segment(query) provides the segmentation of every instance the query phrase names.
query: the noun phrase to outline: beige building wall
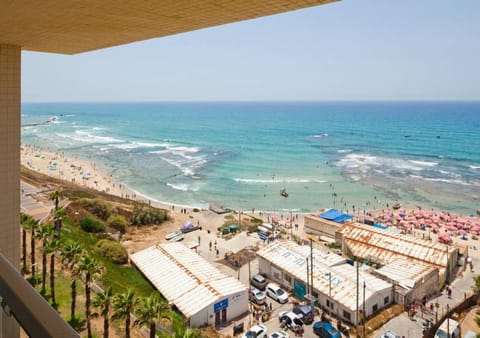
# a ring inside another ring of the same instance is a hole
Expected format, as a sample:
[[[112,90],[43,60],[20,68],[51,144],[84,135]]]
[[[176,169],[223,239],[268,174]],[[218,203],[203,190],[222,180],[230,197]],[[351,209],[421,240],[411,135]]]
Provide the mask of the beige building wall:
[[[324,211],[320,211],[315,214],[306,215],[304,218],[304,229],[305,233],[312,234],[318,236],[325,236],[335,240],[335,233],[343,224],[338,223],[321,218],[317,215]]]
[[[20,169],[20,116],[21,94],[21,50],[19,46],[0,44],[0,190],[0,251],[5,256],[17,267],[19,266],[20,244],[19,214],[20,210],[20,184],[19,179]],[[18,326],[13,317],[6,316],[4,312],[0,309],[0,337],[18,337]]]

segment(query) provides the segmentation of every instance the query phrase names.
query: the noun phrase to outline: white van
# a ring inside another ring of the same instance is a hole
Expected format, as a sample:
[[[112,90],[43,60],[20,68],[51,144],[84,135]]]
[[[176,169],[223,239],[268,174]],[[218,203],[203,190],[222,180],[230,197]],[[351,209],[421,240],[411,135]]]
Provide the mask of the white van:
[[[286,303],[288,300],[288,293],[277,285],[278,284],[270,283],[266,285],[266,292],[268,296],[280,303]]]
[[[446,318],[448,319],[445,319],[437,330],[435,334],[434,338],[460,338],[461,336],[461,329],[460,324],[456,321],[450,318]]]

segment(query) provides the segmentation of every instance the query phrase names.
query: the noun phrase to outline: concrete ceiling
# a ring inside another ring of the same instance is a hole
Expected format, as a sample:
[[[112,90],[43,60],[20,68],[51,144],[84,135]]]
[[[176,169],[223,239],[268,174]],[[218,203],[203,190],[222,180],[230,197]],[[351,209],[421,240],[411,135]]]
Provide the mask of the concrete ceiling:
[[[339,0],[156,0],[6,0],[0,0],[0,43],[19,45],[24,50],[69,54],[73,54],[159,37],[280,13],[333,2]]]

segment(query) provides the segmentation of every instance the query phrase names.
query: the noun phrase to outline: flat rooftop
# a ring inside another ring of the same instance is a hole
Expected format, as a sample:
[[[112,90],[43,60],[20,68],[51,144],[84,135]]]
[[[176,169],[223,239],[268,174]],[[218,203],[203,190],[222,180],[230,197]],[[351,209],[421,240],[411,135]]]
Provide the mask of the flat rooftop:
[[[225,297],[234,293],[247,291],[247,287],[234,278],[224,274],[199,255],[181,243],[168,243],[153,246],[130,255],[130,258],[138,268],[162,294],[170,304],[174,304],[183,313],[185,317],[189,318],[204,308]]]
[[[346,259],[334,253],[326,254],[316,249],[313,249],[314,262],[313,267],[313,284],[314,288],[325,295],[331,294],[331,298],[346,307],[352,311],[356,311],[356,268],[350,264],[346,264]],[[291,243],[285,243],[275,242],[258,251],[257,255],[261,257],[305,283],[307,282],[306,257],[310,257],[310,246],[301,246]],[[359,276],[359,285],[366,284],[365,294],[367,299],[374,296],[378,292],[391,288],[391,284],[365,271],[360,271]]]
[[[354,256],[371,259],[373,261],[388,264],[400,258],[411,260],[420,261],[441,268],[446,268],[448,256],[458,249],[453,247],[431,241],[426,240],[386,229],[382,229],[372,226],[359,223],[347,223],[337,230],[337,234],[341,234],[343,238],[343,242]]]

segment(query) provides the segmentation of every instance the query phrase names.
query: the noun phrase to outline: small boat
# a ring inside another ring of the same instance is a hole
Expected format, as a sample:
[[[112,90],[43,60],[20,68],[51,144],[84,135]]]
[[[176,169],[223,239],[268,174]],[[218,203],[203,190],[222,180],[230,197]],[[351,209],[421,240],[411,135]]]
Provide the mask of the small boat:
[[[280,195],[284,197],[288,197],[288,194],[285,188],[284,188],[280,190]]]
[[[259,232],[257,232],[258,237],[262,240],[264,241],[269,237],[263,233]]]
[[[202,227],[200,226],[191,226],[191,227],[183,229],[182,227],[181,231],[182,233],[186,233],[191,232],[198,230],[202,230]]]
[[[180,234],[174,237],[169,241],[174,242],[180,241],[184,239],[184,235],[185,234],[181,233]]]
[[[170,240],[177,236],[181,235],[183,233],[180,231],[177,231],[170,233],[165,236],[165,238],[166,240]]]
[[[391,207],[395,210],[401,209],[399,208],[401,207],[400,203],[396,202],[398,203],[396,203]]]

